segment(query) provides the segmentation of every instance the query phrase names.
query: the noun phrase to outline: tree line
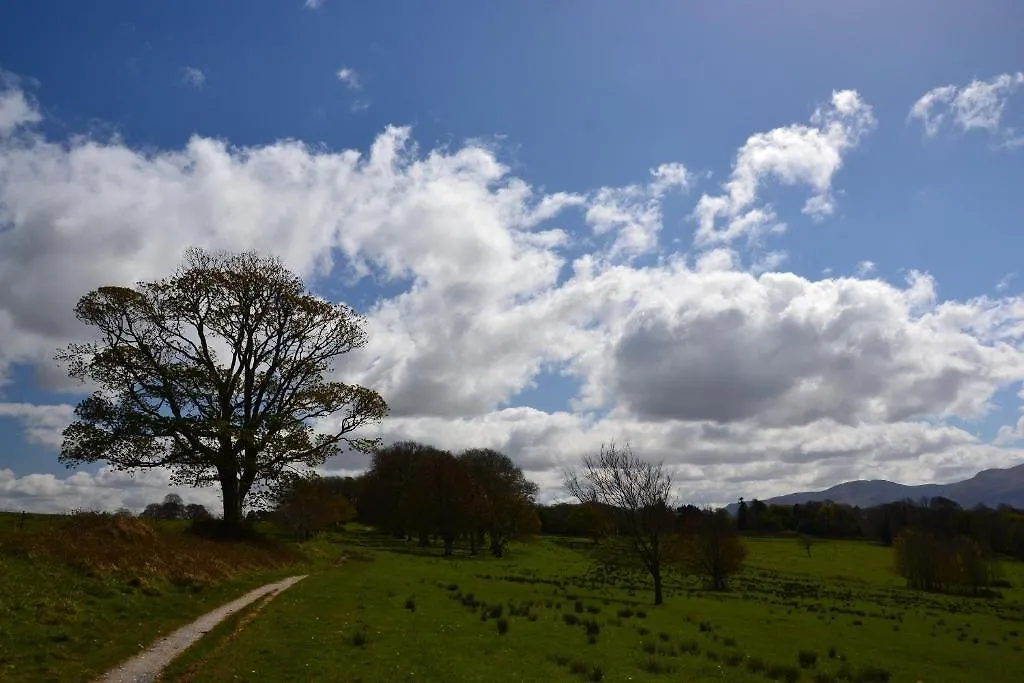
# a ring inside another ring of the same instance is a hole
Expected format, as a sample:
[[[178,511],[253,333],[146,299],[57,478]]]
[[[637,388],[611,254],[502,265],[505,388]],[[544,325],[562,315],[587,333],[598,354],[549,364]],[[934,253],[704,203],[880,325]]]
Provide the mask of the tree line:
[[[452,555],[459,544],[473,554],[485,549],[498,558],[503,556],[510,540],[540,532],[536,501],[538,488],[508,456],[493,449],[471,448],[458,453],[411,441],[404,441],[373,450],[367,472],[357,477],[320,477],[313,473],[285,476],[272,491],[267,516],[292,531],[306,537],[352,520],[374,527],[386,534],[411,540],[423,548],[439,542],[446,557]]]
[[[756,499],[748,503],[741,499],[736,514],[737,525],[741,533],[754,534],[797,533],[819,538],[856,538],[874,541],[886,546],[892,546],[900,535],[909,529],[919,530],[940,538],[962,536],[972,539],[986,552],[1024,560],[1024,511],[1008,506],[993,508],[982,506],[966,509],[950,499],[935,497],[916,501],[907,500],[863,508],[826,501],[789,505],[767,504]]]

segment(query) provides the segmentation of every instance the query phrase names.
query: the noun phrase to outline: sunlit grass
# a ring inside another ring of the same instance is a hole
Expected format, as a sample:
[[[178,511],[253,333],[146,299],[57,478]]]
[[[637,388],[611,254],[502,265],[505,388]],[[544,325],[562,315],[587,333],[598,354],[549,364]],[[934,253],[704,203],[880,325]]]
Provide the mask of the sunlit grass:
[[[705,681],[830,680],[955,681],[1017,681],[1024,667],[1021,589],[1014,587],[999,601],[920,594],[907,590],[891,572],[889,550],[864,543],[832,542],[814,546],[810,559],[794,540],[752,540],[750,564],[727,594],[707,593],[686,577],[670,576],[666,606],[654,607],[643,575],[595,570],[576,544],[547,539],[513,546],[507,559],[459,557],[451,561],[420,554],[406,543],[365,533],[338,538],[337,553],[350,557],[346,563],[311,577],[271,602],[258,618],[221,647],[212,639],[188,654],[175,671],[192,670],[193,680],[482,681],[626,680]],[[1019,564],[1007,567],[1015,587],[1022,578]]]

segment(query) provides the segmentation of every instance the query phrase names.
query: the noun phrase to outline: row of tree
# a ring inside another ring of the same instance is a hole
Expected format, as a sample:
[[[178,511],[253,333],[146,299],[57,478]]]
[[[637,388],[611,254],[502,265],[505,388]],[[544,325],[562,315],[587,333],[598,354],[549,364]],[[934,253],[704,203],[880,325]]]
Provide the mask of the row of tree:
[[[180,495],[174,494],[167,494],[161,503],[149,503],[139,515],[141,519],[162,520],[186,520],[195,521],[212,519],[212,515],[204,505],[193,503],[186,505]],[[130,514],[130,510],[118,510],[118,514]]]
[[[767,504],[757,500],[746,502],[741,499],[736,515],[737,525],[742,533],[763,534],[790,532],[821,538],[861,538],[875,541],[890,547],[904,531],[909,529],[920,530],[941,539],[949,539],[962,536],[972,539],[986,552],[1024,559],[1024,512],[1005,505],[995,509],[982,506],[966,509],[946,498],[935,497],[918,501],[908,500],[863,508],[825,501],[790,505]]]
[[[373,452],[369,469],[360,479],[357,490],[359,519],[395,536],[415,537],[421,546],[427,546],[435,536],[442,541],[445,555],[452,555],[456,542],[463,541],[474,554],[486,543],[492,554],[501,558],[509,540],[518,536],[537,533],[541,530],[534,503],[538,488],[507,455],[491,449],[475,448],[456,454],[427,445],[406,441]]]

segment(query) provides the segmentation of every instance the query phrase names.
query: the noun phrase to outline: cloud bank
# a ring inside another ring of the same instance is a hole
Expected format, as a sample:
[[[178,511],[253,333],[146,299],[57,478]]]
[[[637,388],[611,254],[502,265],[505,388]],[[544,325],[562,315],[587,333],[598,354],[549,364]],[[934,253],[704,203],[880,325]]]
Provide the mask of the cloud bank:
[[[997,390],[1024,380],[1024,302],[1014,296],[942,302],[928,273],[913,271],[904,283],[852,277],[815,280],[779,270],[779,253],[742,267],[743,240],[763,241],[785,226],[769,204],[772,183],[808,188],[804,213],[823,220],[833,213],[844,160],[877,125],[871,107],[854,90],[837,91],[804,122],[754,134],[741,144],[722,191],[695,199],[693,251],[674,252],[661,241],[666,197],[689,197],[699,180],[681,161],[666,161],[633,184],[578,193],[541,190],[513,174],[492,147],[472,142],[451,148],[420,150],[407,127],[388,127],[364,150],[331,151],[292,140],[241,148],[197,135],[179,150],[137,150],[116,139],[51,140],[34,129],[43,114],[16,86],[0,96],[0,382],[19,364],[38,368],[51,389],[74,391],[49,360],[55,348],[86,334],[71,312],[79,296],[93,288],[171,274],[186,246],[273,252],[324,296],[351,302],[358,288],[378,293],[363,308],[368,315],[370,344],[338,365],[338,376],[378,388],[393,407],[382,431],[386,440],[413,438],[447,448],[488,446],[505,450],[542,485],[545,498],[558,496],[559,470],[609,439],[630,440],[636,452],[674,467],[684,500],[715,503],[827,485],[850,478],[894,478],[909,483],[950,479],[1021,460],[1022,451],[984,442],[948,420],[985,415]],[[166,474],[155,471],[132,479],[112,472],[20,476],[1,470],[0,507],[52,510],[86,506],[141,506],[167,493]],[[66,405],[37,406],[0,396],[0,418],[18,421],[32,442],[55,449],[76,397],[70,393]],[[509,405],[546,374],[562,375],[576,392],[561,410]],[[351,472],[365,465],[365,456],[350,453],[327,467]]]

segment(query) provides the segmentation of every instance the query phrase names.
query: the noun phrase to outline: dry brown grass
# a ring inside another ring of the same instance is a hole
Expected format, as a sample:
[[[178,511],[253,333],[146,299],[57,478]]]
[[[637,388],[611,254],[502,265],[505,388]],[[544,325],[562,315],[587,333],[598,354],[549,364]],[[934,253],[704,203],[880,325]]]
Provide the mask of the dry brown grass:
[[[98,513],[78,513],[50,520],[48,524],[34,524],[30,529],[0,528],[0,554],[17,553],[32,559],[59,562],[79,569],[90,575],[108,575],[143,583],[164,580],[177,584],[207,584],[221,581],[238,574],[282,568],[300,561],[301,557],[294,549],[267,539],[236,541],[214,541],[188,532],[183,525],[156,524],[133,517]]]

